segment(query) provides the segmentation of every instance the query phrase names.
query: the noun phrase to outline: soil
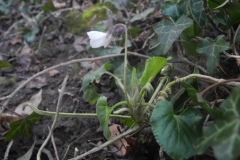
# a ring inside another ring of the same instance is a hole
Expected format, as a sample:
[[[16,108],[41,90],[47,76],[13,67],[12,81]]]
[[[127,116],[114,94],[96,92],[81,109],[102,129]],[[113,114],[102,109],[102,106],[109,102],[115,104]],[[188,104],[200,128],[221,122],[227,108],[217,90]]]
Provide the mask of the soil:
[[[7,78],[1,81],[0,92],[0,97],[6,96],[13,92],[17,87],[31,76],[44,69],[75,58],[87,57],[86,51],[77,52],[73,45],[73,39],[63,39],[62,43],[60,38],[66,34],[54,35],[54,39],[46,40],[50,31],[47,31],[44,36],[42,46],[38,52],[33,54],[28,57],[21,56],[25,62],[19,62],[16,55],[20,52],[22,47],[26,46],[23,41],[13,45],[10,41],[5,41],[4,48],[2,48],[1,52],[6,54],[5,59],[13,59],[11,62],[12,66],[11,69],[3,69],[0,73],[0,77]],[[82,76],[78,74],[82,71],[75,72],[73,66],[56,68],[60,73],[53,76],[43,75],[41,81],[34,81],[35,83],[31,86],[23,87],[15,96],[9,100],[7,107],[14,110],[19,104],[29,101],[32,96],[42,89],[42,100],[38,108],[42,110],[55,111],[57,104],[59,95],[57,91],[61,84],[66,74],[70,74],[65,91],[70,94],[64,94],[61,109],[62,112],[95,113],[95,107],[84,101],[83,97],[83,93],[81,89],[81,84]],[[54,160],[56,153],[61,160],[66,153],[65,159],[74,158],[74,150],[77,148],[80,154],[87,152],[98,144],[106,141],[101,130],[97,119],[64,118],[60,117],[57,121],[53,135],[55,144],[57,148],[57,153],[54,152],[53,144],[50,141],[45,148],[52,156]],[[131,153],[125,156],[118,156],[108,148],[102,151],[92,154],[84,159],[137,159],[141,160],[149,159],[153,160],[159,157],[158,152],[159,148],[150,130],[143,133],[139,132],[135,137],[143,136],[139,138],[136,145]],[[23,155],[24,155],[36,139],[36,143],[31,160],[36,160],[37,152],[46,138],[49,132],[49,128],[53,121],[53,117],[49,116],[41,116],[41,119],[33,126],[32,136],[28,139],[21,137],[16,137],[10,150],[8,160],[14,160]],[[8,143],[4,139],[5,135],[0,138],[1,147],[0,152],[0,159],[3,159]],[[33,44],[29,44],[28,48],[34,48],[39,44],[39,40]],[[11,79],[12,77],[16,77],[16,81],[9,84],[6,79]],[[40,159],[45,160],[50,158],[43,152]],[[0,127],[0,133],[4,132],[4,129]],[[120,96],[114,96],[116,100]],[[78,68],[81,65],[76,64]],[[83,72],[87,72],[85,68]],[[46,78],[46,83],[43,79]],[[31,54],[27,52],[26,54]]]

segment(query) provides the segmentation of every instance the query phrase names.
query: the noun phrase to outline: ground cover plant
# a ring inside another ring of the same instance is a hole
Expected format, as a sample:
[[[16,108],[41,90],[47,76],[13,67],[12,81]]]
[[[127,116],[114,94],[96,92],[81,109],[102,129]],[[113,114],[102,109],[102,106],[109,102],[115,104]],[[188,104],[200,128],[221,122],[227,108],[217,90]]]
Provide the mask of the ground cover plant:
[[[239,53],[240,33],[239,29],[240,5],[238,1],[223,0],[219,1],[211,0],[171,0],[129,1],[121,0],[56,2],[39,0],[33,1],[21,1],[0,1],[2,48],[0,66],[1,71],[0,88],[2,139],[3,159],[46,159],[46,154],[49,159],[116,159],[120,158],[135,159],[238,159],[240,155],[238,151],[240,143],[240,104]],[[14,141],[28,143],[25,147],[25,151],[18,153],[19,148],[14,148]],[[70,142],[66,137],[70,137]]]

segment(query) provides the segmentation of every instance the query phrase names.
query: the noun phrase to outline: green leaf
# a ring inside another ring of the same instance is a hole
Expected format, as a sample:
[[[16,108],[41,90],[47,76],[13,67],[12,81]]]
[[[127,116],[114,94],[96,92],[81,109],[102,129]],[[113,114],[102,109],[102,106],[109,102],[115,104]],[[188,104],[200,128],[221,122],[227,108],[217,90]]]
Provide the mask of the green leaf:
[[[196,139],[200,137],[201,130],[202,118],[201,114],[193,108],[189,108],[180,115],[175,115],[174,113],[172,104],[166,100],[162,100],[157,103],[153,111],[151,118],[151,123],[154,135],[158,143],[168,155],[172,158],[177,160],[180,159],[186,159],[195,154],[196,151],[193,145]]]
[[[181,43],[187,55],[192,57],[193,58],[197,58],[198,54],[196,50],[197,50],[197,48],[198,44],[196,40],[194,40],[194,36],[191,36],[188,31],[189,30],[185,30],[185,32],[184,30],[180,36],[181,42]],[[192,31],[193,29],[193,27],[189,27],[191,28]]]
[[[199,105],[209,114],[211,118],[215,119],[219,118],[222,114],[222,110],[216,109],[214,109],[210,108],[210,107],[205,101],[200,94],[201,93],[199,93],[190,85],[186,83],[181,82],[181,85],[187,90],[188,94],[188,95],[193,101]]]
[[[229,15],[228,17],[230,18],[228,18],[226,27],[228,30],[231,26],[240,22],[240,3],[238,2],[236,3],[230,3],[225,6],[225,7],[228,11]]]
[[[5,139],[5,141],[9,141],[15,138],[16,137],[21,136],[25,136],[23,137],[28,138],[30,137],[33,126],[36,122],[40,120],[41,116],[37,114],[34,111],[33,113],[25,118],[19,120],[14,122],[10,123],[10,131]]]
[[[214,76],[216,72],[220,57],[220,52],[227,50],[230,48],[229,45],[229,43],[224,40],[223,37],[224,37],[223,35],[219,35],[214,42],[210,38],[206,37],[198,47],[196,51],[204,55],[207,59],[206,68],[207,66],[207,71],[209,75]]]
[[[117,8],[119,11],[122,4],[126,5],[127,4],[127,0],[104,0],[104,3],[107,3],[108,2],[115,6],[116,10]]]
[[[163,5],[161,11],[162,14],[166,16],[169,16],[175,20],[180,16],[179,10],[177,4],[174,3],[170,1],[166,1]]]
[[[193,21],[189,18],[184,15],[182,15],[175,23],[168,19],[165,19],[158,23],[154,30],[158,36],[158,38],[161,44],[159,50],[162,54],[164,54],[169,50],[172,45],[178,38],[182,31],[189,27],[193,24]]]
[[[87,51],[90,53],[95,55],[93,56],[101,56],[115,54],[120,54],[123,48],[124,47],[117,46],[113,46],[113,47],[109,49],[103,48],[91,48]]]
[[[84,76],[82,83],[83,90],[84,94],[84,99],[91,104],[95,104],[99,96],[96,90],[96,87],[92,84],[95,80],[97,83],[99,82],[102,75],[108,72],[107,70],[111,68],[111,64],[110,63],[106,63],[96,70],[91,72]]]
[[[26,38],[26,41],[30,42],[34,42],[36,38],[36,34],[39,32],[39,28],[37,27],[35,28],[32,30],[31,30],[27,28],[26,28],[22,30],[23,32],[23,36],[25,40]]]
[[[12,65],[10,63],[3,61],[0,60],[0,71],[1,69],[1,68],[10,67]]]
[[[148,82],[152,81],[159,71],[165,66],[167,62],[166,58],[160,57],[151,57],[153,58],[149,58],[146,62],[144,71],[142,75],[142,76],[139,81],[141,86],[145,86]]]
[[[219,160],[229,160],[238,159],[236,158],[240,156],[239,147],[240,149],[240,118],[239,120],[240,114],[240,96],[239,92],[240,88],[235,88],[230,95],[220,106],[220,108],[224,110],[224,112],[223,116],[216,120],[215,120],[213,124],[209,126],[205,126],[203,132],[204,136],[200,139],[199,140],[199,144],[197,145],[198,153],[202,154],[206,151],[209,146],[212,146],[214,153],[215,157]]]
[[[130,22],[134,22],[135,21],[140,20],[148,16],[149,14],[154,12],[154,8],[149,8],[147,9],[141,13],[135,15],[130,21]]]
[[[112,111],[112,108],[109,107],[107,103],[107,98],[104,96],[101,97],[100,96],[96,104],[96,111],[98,119],[100,123],[101,128],[102,127],[104,135],[107,139],[109,138],[111,134],[109,129],[108,124],[109,117]]]
[[[53,12],[59,10],[56,8],[55,7],[53,4],[53,1],[51,0],[47,0],[47,2],[43,7],[42,5],[42,10],[46,13],[48,13],[52,11]]]
[[[206,15],[204,11],[203,10],[203,3],[205,3],[201,0],[191,0],[191,4],[192,14],[193,12],[192,17],[193,15],[195,22],[199,25],[197,26],[203,27],[205,25],[206,21]]]

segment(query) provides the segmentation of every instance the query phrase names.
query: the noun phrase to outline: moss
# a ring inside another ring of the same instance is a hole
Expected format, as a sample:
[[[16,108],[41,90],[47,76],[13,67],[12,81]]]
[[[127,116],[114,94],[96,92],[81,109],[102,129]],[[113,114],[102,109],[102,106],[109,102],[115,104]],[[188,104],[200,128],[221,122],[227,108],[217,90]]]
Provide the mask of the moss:
[[[81,16],[80,12],[76,11],[73,11],[69,13],[65,16],[66,20],[65,26],[68,32],[72,33],[73,34],[77,34],[86,30],[90,28],[98,22],[106,19],[107,18],[106,14],[108,9],[110,10],[108,11],[114,12],[116,11],[113,6],[112,4],[108,3],[102,4],[104,3],[98,3],[87,9]]]
[[[82,18],[80,12],[76,11],[71,11],[73,12],[70,12],[65,16],[66,20],[65,26],[68,32],[72,33],[73,34],[77,34],[81,32],[83,27],[83,24],[80,22],[82,22]]]

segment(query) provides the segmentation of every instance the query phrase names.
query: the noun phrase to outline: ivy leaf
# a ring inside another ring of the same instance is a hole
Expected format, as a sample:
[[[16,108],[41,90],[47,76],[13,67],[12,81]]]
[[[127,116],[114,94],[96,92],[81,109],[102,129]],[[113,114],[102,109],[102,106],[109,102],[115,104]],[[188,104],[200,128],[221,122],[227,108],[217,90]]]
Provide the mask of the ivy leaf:
[[[151,118],[151,123],[154,135],[158,143],[169,156],[174,159],[186,159],[195,154],[196,151],[193,145],[196,139],[200,137],[201,130],[202,118],[201,114],[196,110],[192,108],[187,109],[180,115],[175,115],[173,109],[172,103],[166,100],[162,100],[157,103],[153,111]]]
[[[141,13],[135,15],[130,21],[131,22],[132,22],[143,19],[143,18],[147,17],[150,13],[154,12],[154,8],[149,8],[147,9]]]
[[[99,96],[97,92],[96,87],[92,84],[91,83],[95,81],[98,82],[99,82],[102,75],[108,72],[107,70],[111,68],[111,64],[110,63],[106,63],[96,70],[89,73],[90,74],[85,75],[83,79],[82,84],[84,95],[84,99],[91,104],[95,104]]]
[[[163,5],[162,8],[161,13],[166,16],[169,16],[174,19],[174,20],[180,16],[179,10],[177,4],[174,3],[170,1],[166,1]]]
[[[219,110],[210,108],[210,107],[205,101],[200,94],[201,93],[199,93],[190,85],[186,83],[182,82],[181,81],[181,85],[187,90],[188,94],[188,95],[193,101],[199,105],[209,114],[211,118],[215,119],[219,118],[222,114],[222,110]]]
[[[112,111],[112,108],[109,107],[107,103],[107,98],[104,96],[101,97],[100,96],[96,104],[96,111],[98,119],[100,123],[101,128],[102,127],[104,135],[107,139],[109,138],[111,134],[109,129],[108,124],[109,117]]]
[[[159,40],[161,44],[159,49],[159,53],[160,52],[164,54],[168,51],[174,42],[175,41],[177,40],[179,36],[182,32],[184,30],[189,27],[193,24],[193,21],[189,18],[184,15],[182,15],[175,23],[168,19],[165,19],[158,23],[154,30],[158,36],[158,40]]]
[[[213,41],[209,38],[208,37],[204,39],[200,45],[198,46],[197,51],[198,52],[204,55],[207,59],[206,68],[207,66],[207,71],[209,75],[214,76],[216,72],[220,57],[220,52],[224,51],[229,49],[229,43],[224,40],[223,39],[224,36],[223,35],[219,35],[216,39],[217,40]]]
[[[193,13],[192,15],[194,19],[198,26],[204,26],[206,22],[206,15],[204,11],[203,10],[203,3],[204,3],[203,1],[195,0],[191,0],[191,5],[192,13]]]
[[[29,138],[31,134],[32,133],[30,133],[32,129],[34,124],[39,120],[41,116],[37,114],[34,111],[33,113],[25,118],[19,120],[14,122],[10,123],[10,131],[5,139],[5,141],[9,141],[15,138],[16,137],[20,136],[24,136],[25,138]]]
[[[231,26],[240,22],[240,3],[236,2],[238,3],[230,3],[225,6],[229,13],[229,17],[228,15],[229,19],[228,17],[226,28],[229,29]]]
[[[240,114],[240,97],[239,90],[240,88],[235,88],[230,95],[220,106],[220,108],[224,110],[224,112],[223,116],[216,120],[215,120],[213,124],[209,126],[205,126],[203,132],[204,136],[200,139],[199,140],[199,144],[197,145],[198,153],[201,154],[205,152],[209,146],[212,146],[215,155],[218,160],[235,159],[240,156],[239,147],[240,149],[240,118],[239,120]]]
[[[12,65],[10,63],[3,61],[0,60],[0,71],[1,69],[1,68],[10,67]]]
[[[144,71],[141,78],[140,79],[140,85],[143,86],[144,86],[149,82],[154,79],[154,78],[161,69],[165,66],[167,62],[166,58],[160,57],[151,57],[153,58],[149,58],[146,62]]]

